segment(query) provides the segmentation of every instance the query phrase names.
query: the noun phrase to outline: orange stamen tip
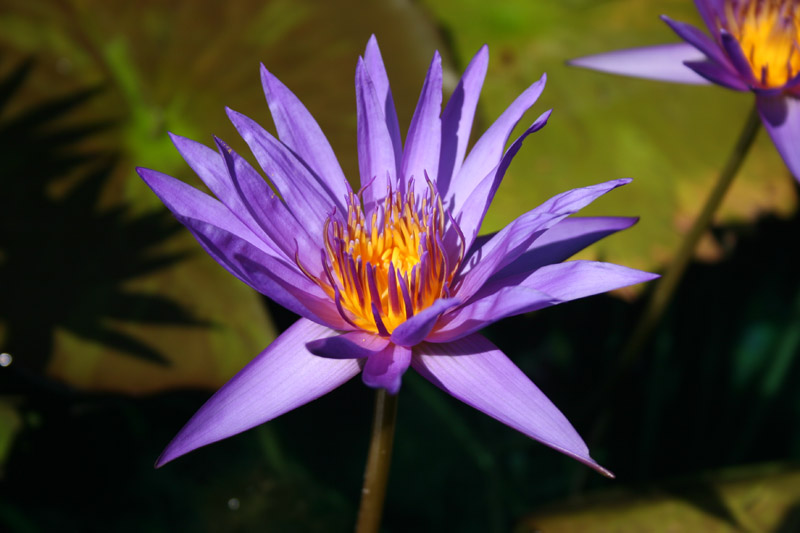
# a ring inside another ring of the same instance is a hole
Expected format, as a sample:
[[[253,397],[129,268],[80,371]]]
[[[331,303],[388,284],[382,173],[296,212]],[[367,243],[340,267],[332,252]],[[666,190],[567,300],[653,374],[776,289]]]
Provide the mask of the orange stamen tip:
[[[339,311],[347,321],[361,329],[388,336],[395,328],[439,298],[449,294],[449,288],[464,251],[459,250],[459,258],[455,265],[448,265],[446,252],[443,248],[445,226],[442,222],[448,219],[454,227],[454,222],[444,211],[441,200],[429,180],[428,189],[418,207],[415,199],[413,183],[409,183],[406,193],[388,188],[387,196],[367,219],[361,204],[361,195],[351,194],[347,199],[347,215],[333,219],[335,214],[326,220],[323,235],[326,279],[313,276],[303,268],[304,273],[319,285],[329,295],[334,295]],[[464,239],[456,227],[458,238]]]
[[[758,83],[765,88],[774,88],[783,86],[800,73],[800,7],[800,3],[795,0],[752,0],[735,4],[728,1],[725,6],[725,15],[727,28],[738,41],[745,56]]]

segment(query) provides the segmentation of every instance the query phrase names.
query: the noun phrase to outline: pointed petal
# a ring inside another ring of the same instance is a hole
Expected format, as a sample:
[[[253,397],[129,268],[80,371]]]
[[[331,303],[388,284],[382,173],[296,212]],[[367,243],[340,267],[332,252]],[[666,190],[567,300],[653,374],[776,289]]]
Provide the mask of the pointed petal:
[[[394,146],[388,129],[382,103],[378,99],[375,87],[370,77],[363,60],[359,58],[356,70],[357,130],[358,155],[362,187],[367,187],[362,191],[366,212],[370,213],[375,204],[386,195],[385,180],[388,179],[394,188],[397,184],[397,162],[395,158]]]
[[[468,301],[471,296],[477,292],[490,277],[515,260],[544,232],[562,220],[586,206],[599,197],[615,188],[629,183],[631,179],[619,179],[587,187],[576,189],[557,195],[533,210],[519,217],[500,231],[481,248],[481,255],[473,254],[469,263],[465,263],[456,281],[459,285],[456,293],[464,301]]]
[[[522,116],[536,101],[545,87],[547,75],[543,75],[540,80],[534,83],[515,100],[480,138],[470,152],[458,174],[453,178],[445,198],[445,203],[453,213],[458,213],[466,200],[476,187],[501,161],[506,143],[512,131]]]
[[[442,99],[442,69],[441,58],[437,50],[432,60],[420,96],[417,106],[409,127],[402,163],[401,176],[401,183],[406,183],[409,178],[413,177],[421,184],[427,175],[432,176],[438,171],[441,136],[441,122],[440,118]]]
[[[795,179],[800,180],[800,99],[788,96],[757,96],[757,105],[763,123],[778,151]]]
[[[191,218],[187,218],[176,215],[179,221],[185,225],[210,256],[232,274],[255,290],[267,296],[280,305],[299,315],[319,323],[338,329],[349,327],[335,308],[334,304],[318,286],[298,271],[296,265],[284,261],[279,258],[265,254],[245,241],[216,226]]]
[[[557,303],[562,303],[603,293],[657,279],[661,275],[610,263],[582,260],[575,260],[562,263],[544,266],[519,281],[519,285],[544,292],[557,299]]]
[[[564,261],[581,249],[612,233],[631,226],[638,219],[626,217],[598,217],[588,218],[576,217],[565,219],[544,233],[516,260],[491,277],[469,302],[441,319],[434,330],[425,340],[433,342],[443,342],[456,339],[479,330],[503,318],[544,308],[565,301],[560,295],[547,293],[548,284],[540,284],[532,277],[533,283],[525,283],[525,278],[534,270]],[[610,286],[601,284],[590,288],[596,289],[597,293],[640,282],[636,278],[626,284],[624,276],[619,285],[612,283],[613,273],[605,280],[611,282]],[[642,281],[651,279],[655,275],[633,271],[632,275],[644,274]]]
[[[521,147],[523,142],[530,134],[540,130],[547,124],[552,110],[548,110],[537,118],[532,125],[515,140],[505,153],[499,164],[477,185],[463,204],[455,203],[452,212],[454,218],[458,223],[465,240],[464,245],[467,249],[471,247],[493,198],[509,166]],[[452,231],[447,242],[454,238]]]
[[[239,199],[240,211],[233,211],[240,216],[244,213],[254,220],[267,236],[266,240],[274,244],[275,248],[283,252],[284,258],[293,263],[297,255],[306,269],[317,275],[321,274],[322,268],[319,252],[320,246],[307,232],[305,226],[301,225],[258,173],[247,162],[220,139],[215,138],[220,157],[225,163],[233,188]]]
[[[466,152],[479,97],[488,67],[488,45],[483,45],[470,62],[465,71],[455,90],[449,99],[442,115],[442,129],[440,159],[436,182],[437,187],[441,197],[445,198],[450,187],[452,177],[458,174],[462,166]]]
[[[416,349],[411,364],[421,375],[452,396],[520,432],[585,464],[610,477],[611,473],[599,465],[591,458],[584,442],[566,418],[534,384],[506,356],[484,337],[476,334],[445,344],[423,344]]]
[[[295,313],[333,327],[349,329],[328,297],[293,264],[281,259],[282,253],[271,248],[250,230],[220,202],[176,179],[156,171],[138,168],[137,172],[181,223],[187,227],[209,255],[233,275],[254,289]]]
[[[442,313],[458,305],[462,301],[457,298],[437,299],[432,305],[416,314],[395,328],[391,335],[391,341],[396,344],[403,346],[413,346],[423,341],[434,326]]]
[[[177,179],[160,172],[140,167],[136,169],[138,174],[153,191],[170,211],[178,218],[192,218],[218,227],[235,237],[244,241],[267,254],[275,254],[276,250],[269,243],[263,239],[263,235],[258,235],[227,207],[221,202]],[[219,155],[215,153],[216,158],[224,165]],[[242,211],[246,211],[242,205]]]
[[[294,216],[308,226],[308,232],[313,235],[321,235],[324,221],[330,214],[335,206],[343,211],[342,199],[334,199],[309,171],[305,164],[286,147],[250,118],[226,107],[229,118],[252,151],[260,165],[283,198],[287,206]]]
[[[487,283],[494,282],[513,275],[530,272],[545,265],[559,263],[568,259],[576,253],[594,243],[612,234],[630,227],[638,221],[638,217],[571,217],[563,220],[546,231],[531,244],[527,250],[514,261],[491,277]]]
[[[445,342],[461,338],[503,318],[537,310],[554,305],[651,280],[658,277],[657,275],[613,264],[588,261],[571,261],[564,263],[546,265],[531,273],[508,277],[498,281],[489,281],[469,302],[440,321],[436,329],[426,340],[433,342]]]
[[[537,290],[519,286],[513,286],[501,288],[489,295],[461,307],[439,320],[434,330],[426,337],[426,341],[438,343],[456,340],[478,331],[488,325],[506,317],[532,311],[559,303],[557,299],[550,295]]]
[[[162,453],[157,462],[157,468],[190,451],[239,433],[268,421],[326,394],[355,376],[360,370],[356,360],[337,360],[318,357],[305,350],[305,343],[311,339],[331,335],[332,331],[304,319],[300,319],[246,366],[208,400],[179,432]]]
[[[543,266],[525,277],[514,281],[509,280],[507,284],[513,286],[521,286],[541,291],[557,299],[561,303],[656,279],[659,275],[634,269],[611,263],[581,260],[567,262]],[[493,288],[486,286],[484,290],[489,291]]]
[[[729,65],[727,58],[722,50],[717,43],[707,34],[693,25],[674,20],[665,15],[661,15],[661,19],[682,39],[693,46],[707,56],[708,58],[721,65]]]
[[[568,61],[569,65],[581,67],[608,73],[662,81],[702,85],[710,83],[683,64],[687,61],[700,61],[705,59],[705,55],[689,43],[676,43],[638,48],[627,49],[579,58]]]
[[[296,271],[296,266],[279,261],[255,257],[238,252],[234,249],[226,254],[223,258],[227,263],[220,262],[231,272],[233,268],[243,271],[246,276],[245,282],[258,291],[272,299],[282,306],[303,317],[337,330],[348,330],[353,327],[342,317],[333,301],[320,289],[318,285]],[[198,236],[205,228],[195,228],[190,221],[187,225],[211,255],[219,252],[206,243]]]
[[[725,30],[720,31],[721,42],[727,56],[735,70],[746,84],[753,86],[757,85],[757,81],[753,74],[751,67],[737,39]]]
[[[304,161],[329,191],[330,195],[341,202],[351,189],[327,139],[316,121],[299,99],[261,64],[261,75],[264,91],[280,140]]]
[[[379,352],[371,354],[367,359],[362,374],[363,381],[367,386],[386,389],[389,394],[397,394],[401,385],[402,376],[408,368],[411,362],[411,349],[389,343],[386,348]]]
[[[384,349],[389,343],[389,339],[363,331],[352,331],[341,335],[323,338],[312,341],[306,344],[306,348],[314,355],[336,359],[361,358],[367,357]]]
[[[196,141],[170,133],[168,133],[174,145],[183,158],[217,198],[251,230],[263,238],[265,235],[260,225],[254,218],[244,204],[241,196],[232,182],[223,160],[218,152]]]
[[[712,83],[738,91],[749,91],[750,87],[745,83],[734,69],[723,67],[713,61],[707,60],[701,61],[686,61],[685,65]]]
[[[718,31],[718,15],[721,11],[724,0],[695,0],[695,4],[706,26],[710,32],[715,33]]]
[[[403,152],[399,124],[390,86],[376,37],[372,35],[367,44],[364,56],[364,61],[369,77],[372,81],[377,95],[378,101],[382,106],[388,132],[391,139],[394,152],[395,161],[401,161]]]

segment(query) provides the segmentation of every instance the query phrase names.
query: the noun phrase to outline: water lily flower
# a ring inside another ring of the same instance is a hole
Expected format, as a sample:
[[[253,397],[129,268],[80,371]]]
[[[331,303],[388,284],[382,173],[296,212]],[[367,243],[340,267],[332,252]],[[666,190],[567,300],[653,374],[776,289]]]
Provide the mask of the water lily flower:
[[[661,17],[684,42],[623,50],[575,59],[570,64],[611,73],[689,84],[716,84],[738,91],[753,91],[762,122],[791,173],[800,181],[800,3],[796,0],[695,0],[696,6],[710,35],[689,24],[673,20],[666,16]]]
[[[249,118],[228,108],[227,113],[278,194],[246,160],[217,138],[215,149],[173,134],[176,148],[217,199],[161,172],[139,168],[142,178],[215,260],[243,282],[302,317],[210,398],[177,435],[158,459],[158,466],[192,450],[259,425],[323,395],[361,373],[364,384],[396,394],[409,366],[446,392],[532,438],[607,474],[589,455],[586,445],[564,416],[504,354],[476,331],[499,319],[649,280],[655,275],[612,264],[588,261],[561,262],[596,240],[632,225],[636,219],[621,217],[567,218],[605,193],[630,181],[621,179],[565,192],[523,215],[493,235],[478,237],[479,227],[502,178],[526,136],[544,127],[551,112],[545,112],[504,151],[513,128],[542,92],[545,76],[525,90],[478,140],[466,158],[468,140],[488,62],[488,48],[484,45],[472,60],[442,112],[442,59],[435,53],[403,145],[380,49],[373,35],[356,67],[357,137],[361,188],[353,192],[318,124],[296,96],[262,65],[261,79],[278,135],[277,139]]]

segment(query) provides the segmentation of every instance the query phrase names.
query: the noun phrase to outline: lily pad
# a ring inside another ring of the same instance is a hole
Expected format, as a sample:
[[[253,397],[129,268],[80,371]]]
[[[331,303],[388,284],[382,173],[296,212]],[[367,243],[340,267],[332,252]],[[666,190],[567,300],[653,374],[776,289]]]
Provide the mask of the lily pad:
[[[763,465],[724,471],[698,479],[632,490],[628,489],[614,489],[596,493],[575,504],[555,505],[526,517],[516,529],[519,533],[541,531],[550,533],[624,531],[693,531],[716,532],[763,531],[796,531],[800,524],[797,508],[800,503],[800,470],[779,465]]]
[[[483,231],[495,230],[559,191],[620,177],[633,177],[635,182],[601,199],[585,211],[592,214],[642,216],[638,226],[604,240],[582,254],[583,258],[598,258],[640,268],[659,270],[670,260],[684,232],[693,221],[746,120],[754,98],[717,87],[686,86],[613,76],[566,66],[567,59],[624,48],[679,41],[672,31],[658,18],[660,14],[700,25],[699,16],[690,2],[671,0],[644,2],[636,0],[572,0],[563,2],[426,0],[422,2],[451,38],[457,64],[464,65],[483,42],[490,45],[491,61],[481,102],[484,125],[495,118],[514,97],[546,71],[549,83],[541,99],[519,127],[526,126],[543,110],[555,108],[547,128],[528,139],[512,165],[485,220]],[[762,132],[720,211],[718,222],[750,221],[767,212],[788,216],[796,206],[795,185],[766,134]],[[700,255],[709,258],[717,257],[710,238]]]
[[[105,185],[98,209],[124,204],[137,215],[163,206],[132,170],[136,166],[152,167],[198,185],[197,179],[172,146],[167,135],[168,130],[210,144],[215,133],[248,158],[249,153],[224,114],[226,104],[272,127],[260,84],[258,65],[262,61],[304,101],[329,137],[348,176],[357,181],[355,101],[353,82],[356,60],[371,34],[377,33],[390,74],[402,124],[408,125],[432,51],[443,47],[435,27],[416,5],[388,1],[363,4],[354,0],[326,3],[281,0],[228,3],[183,1],[130,4],[88,0],[38,4],[8,0],[0,23],[0,54],[12,61],[35,54],[37,64],[16,104],[23,108],[45,100],[57,92],[100,86],[104,90],[69,118],[76,123],[114,120],[118,127],[79,144],[83,150],[111,150],[121,155]],[[152,295],[179,303],[208,326],[204,328],[166,325],[146,316],[146,309],[133,318],[103,314],[101,294],[94,306],[88,298],[81,304],[102,320],[105,342],[61,327],[57,332],[48,375],[85,389],[145,393],[172,387],[217,387],[269,343],[276,333],[260,296],[240,283],[207,257],[186,232],[181,232],[159,248],[166,253],[190,254],[190,258],[163,270],[125,281],[124,290]],[[127,356],[126,348],[153,355],[150,361]]]

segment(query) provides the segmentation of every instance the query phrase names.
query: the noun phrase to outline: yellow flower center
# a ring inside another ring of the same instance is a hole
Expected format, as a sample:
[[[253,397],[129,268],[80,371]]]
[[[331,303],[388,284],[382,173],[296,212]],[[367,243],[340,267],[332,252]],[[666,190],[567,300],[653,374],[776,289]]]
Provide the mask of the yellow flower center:
[[[359,196],[351,193],[347,201],[347,219],[328,217],[324,232],[325,254],[325,279],[313,276],[303,269],[307,276],[314,281],[335,301],[341,315],[352,325],[360,329],[388,336],[399,325],[416,313],[430,306],[436,299],[449,296],[449,286],[463,256],[463,236],[457,259],[449,258],[444,247],[446,213],[432,183],[428,182],[428,192],[421,199],[415,198],[412,180],[408,192],[390,191],[384,201],[375,208],[367,221]],[[457,225],[451,221],[452,227],[459,232]]]
[[[725,8],[729,31],[738,40],[756,78],[765,88],[780,87],[796,76],[800,71],[800,12],[798,0],[751,0],[740,2],[726,2]]]

